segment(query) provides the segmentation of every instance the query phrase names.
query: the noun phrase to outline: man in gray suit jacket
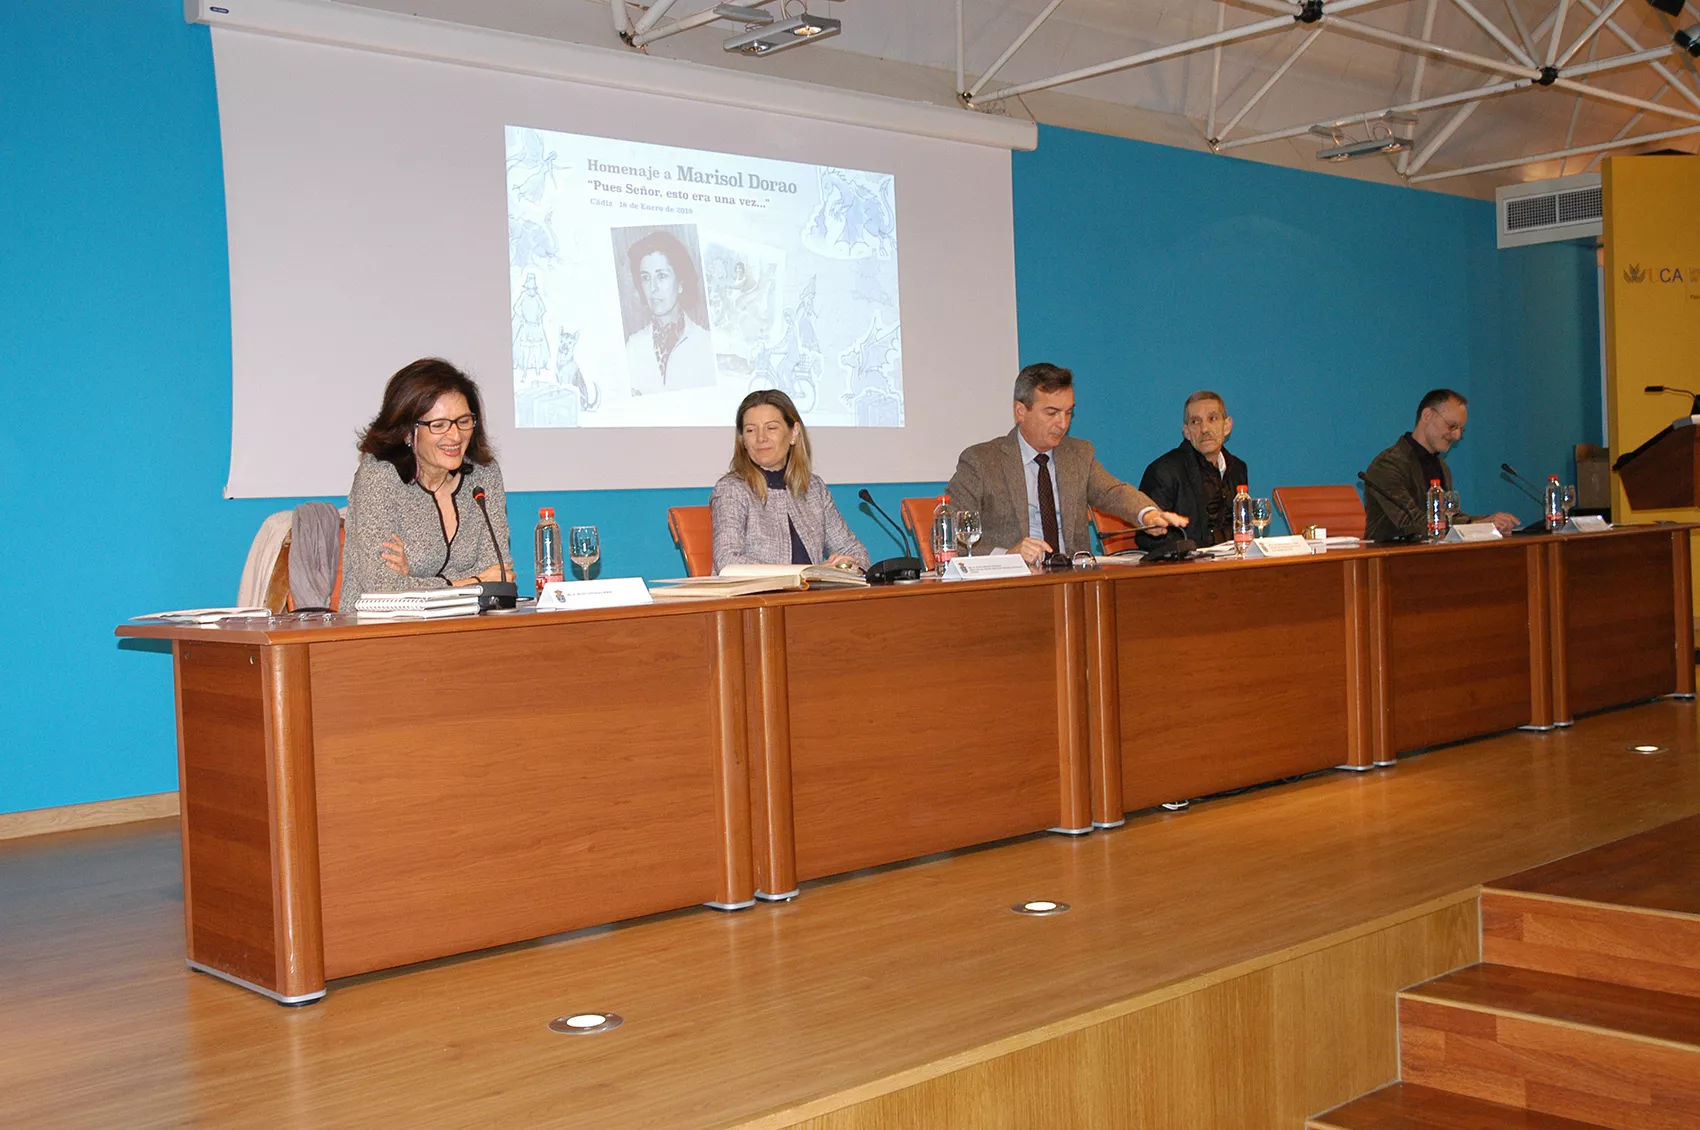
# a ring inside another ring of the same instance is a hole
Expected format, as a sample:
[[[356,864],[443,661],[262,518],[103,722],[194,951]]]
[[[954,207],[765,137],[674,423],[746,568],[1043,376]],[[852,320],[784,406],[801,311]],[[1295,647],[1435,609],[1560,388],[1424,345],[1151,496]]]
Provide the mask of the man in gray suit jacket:
[[[1015,428],[1005,436],[965,449],[947,489],[954,509],[978,509],[984,530],[979,552],[1015,552],[1034,565],[1052,552],[1071,553],[1090,549],[1089,507],[1099,508],[1158,534],[1189,522],[1184,516],[1161,510],[1149,496],[1109,474],[1096,459],[1092,443],[1067,437],[1075,402],[1071,371],[1046,362],[1025,367],[1016,378],[1013,404]]]

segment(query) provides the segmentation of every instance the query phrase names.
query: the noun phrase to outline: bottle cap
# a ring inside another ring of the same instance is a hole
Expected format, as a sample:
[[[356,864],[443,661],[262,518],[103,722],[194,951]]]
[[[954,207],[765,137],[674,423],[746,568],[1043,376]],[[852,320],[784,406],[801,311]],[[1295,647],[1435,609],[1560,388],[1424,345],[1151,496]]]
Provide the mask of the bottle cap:
[[[1441,479],[1430,479],[1430,486],[1437,486],[1441,485]]]
[[[1549,482],[1553,482],[1555,483],[1559,481],[1558,475],[1549,475]]]
[[[951,496],[946,492],[940,496],[940,502],[941,504],[949,502]]]
[[[539,509],[539,515],[540,519],[553,519],[556,513],[552,507],[543,507]]]
[[[1238,492],[1245,493],[1249,493],[1249,488],[1247,484],[1242,483],[1237,487]]]

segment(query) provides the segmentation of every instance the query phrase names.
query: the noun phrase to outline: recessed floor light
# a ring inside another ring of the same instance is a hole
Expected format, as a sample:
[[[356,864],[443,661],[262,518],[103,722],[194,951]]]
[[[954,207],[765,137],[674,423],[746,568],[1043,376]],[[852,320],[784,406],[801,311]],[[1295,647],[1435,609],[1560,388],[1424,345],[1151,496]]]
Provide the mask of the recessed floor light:
[[[584,1012],[558,1017],[549,1022],[548,1027],[550,1031],[560,1034],[593,1034],[611,1030],[623,1024],[623,1018],[619,1015],[607,1012]]]
[[[1070,904],[1049,900],[1031,900],[1009,907],[1014,913],[1030,916],[1051,916],[1065,913],[1071,909]]]
[[[1639,744],[1628,747],[1631,752],[1642,754],[1655,754],[1665,752],[1665,747],[1659,745],[1647,744]]]

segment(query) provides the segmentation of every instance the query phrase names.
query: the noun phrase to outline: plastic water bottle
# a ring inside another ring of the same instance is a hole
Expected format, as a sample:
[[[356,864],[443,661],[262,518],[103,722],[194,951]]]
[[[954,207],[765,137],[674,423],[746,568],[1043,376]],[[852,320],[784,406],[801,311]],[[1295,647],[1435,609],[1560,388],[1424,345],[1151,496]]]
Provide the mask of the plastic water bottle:
[[[955,538],[956,526],[950,495],[944,494],[934,510],[931,526],[931,546],[938,574],[943,576],[946,564],[957,555],[957,547]]]
[[[1439,479],[1431,479],[1426,495],[1425,502],[1427,533],[1430,541],[1438,542],[1444,539],[1449,529],[1445,499],[1445,492]]]
[[[1250,550],[1254,535],[1253,510],[1248,484],[1240,484],[1232,501],[1232,520],[1234,551],[1236,556],[1245,557]]]
[[[539,509],[539,517],[534,534],[536,586],[539,595],[547,583],[561,581],[565,578],[562,534],[553,508],[544,507]]]
[[[1563,506],[1563,489],[1557,475],[1550,475],[1545,490],[1545,525],[1548,532],[1557,532],[1565,523],[1565,514]]]

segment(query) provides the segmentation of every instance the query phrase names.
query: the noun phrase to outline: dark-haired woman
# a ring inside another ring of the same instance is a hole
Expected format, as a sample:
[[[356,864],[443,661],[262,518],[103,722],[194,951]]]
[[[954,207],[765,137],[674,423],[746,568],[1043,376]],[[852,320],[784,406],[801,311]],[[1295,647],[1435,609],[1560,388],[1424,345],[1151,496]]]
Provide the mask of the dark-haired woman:
[[[705,327],[706,313],[695,262],[683,243],[668,231],[655,231],[634,244],[628,253],[631,277],[650,320],[626,340],[631,391],[642,396],[715,384],[716,360],[709,332]]]
[[[341,609],[349,609],[361,594],[426,590],[490,580],[512,580],[513,573],[498,562],[512,562],[502,475],[480,425],[481,401],[474,381],[446,361],[425,358],[402,368],[388,381],[379,413],[360,437],[361,460],[350,489],[345,531]],[[487,497],[488,525],[474,497],[481,487]]]
[[[848,528],[822,478],[812,473],[810,448],[806,430],[791,399],[784,392],[768,389],[749,393],[740,404],[736,417],[734,449],[729,472],[718,481],[711,496],[715,571],[733,563],[794,564],[821,563],[849,568],[869,565],[869,552]]]

